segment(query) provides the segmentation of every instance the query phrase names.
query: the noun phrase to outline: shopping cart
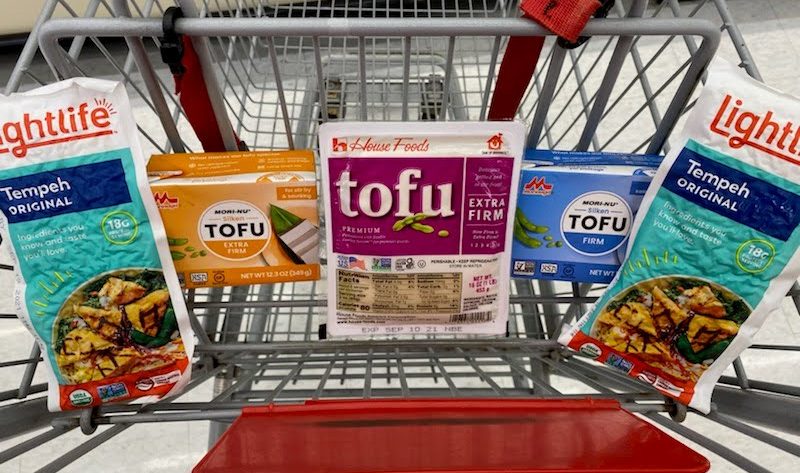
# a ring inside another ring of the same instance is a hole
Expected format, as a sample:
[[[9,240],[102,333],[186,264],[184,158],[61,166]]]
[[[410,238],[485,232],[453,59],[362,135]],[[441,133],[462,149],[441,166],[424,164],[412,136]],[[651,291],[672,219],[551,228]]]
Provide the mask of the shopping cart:
[[[712,413],[705,416],[686,410],[639,381],[560,348],[553,342],[563,322],[570,321],[596,299],[603,287],[527,280],[513,282],[508,338],[438,336],[324,341],[325,282],[283,284],[186,291],[199,340],[193,378],[184,395],[144,407],[136,404],[109,405],[79,412],[48,414],[45,409],[39,350],[25,338],[25,347],[4,347],[0,369],[0,440],[0,464],[55,472],[67,466],[91,464],[91,451],[120,452],[128,428],[149,429],[143,435],[187,434],[166,422],[211,421],[208,443],[213,443],[244,406],[333,398],[446,397],[610,398],[704,452],[719,471],[797,471],[800,454],[800,386],[775,379],[750,380],[745,367],[767,357],[799,351],[800,347],[784,343],[754,344],[717,385]],[[250,149],[315,148],[318,124],[332,120],[477,120],[485,118],[500,60],[510,35],[547,35],[545,30],[517,16],[516,2],[499,0],[206,0],[179,0],[187,18],[175,21],[176,32],[190,36],[201,60],[216,120],[228,149],[237,148],[234,132]],[[669,149],[669,138],[694,103],[695,89],[715,51],[737,58],[750,75],[760,75],[724,0],[664,1],[618,1],[607,20],[592,20],[584,32],[592,39],[576,49],[565,49],[550,37],[517,116],[530,125],[528,145],[559,149],[659,152]],[[6,94],[77,74],[113,78],[126,83],[147,152],[199,150],[199,144],[172,90],[172,79],[158,52],[164,10],[174,3],[160,0],[99,0],[77,1],[48,0],[6,86]],[[784,310],[797,317],[800,294],[796,287],[789,295]],[[19,324],[11,313],[0,315],[0,330],[18,330]],[[0,276],[10,282],[11,266],[1,265]],[[153,442],[151,456],[171,447]],[[33,60],[40,52],[48,60],[47,68]],[[213,380],[213,393],[199,394]],[[198,459],[187,458],[184,468]]]

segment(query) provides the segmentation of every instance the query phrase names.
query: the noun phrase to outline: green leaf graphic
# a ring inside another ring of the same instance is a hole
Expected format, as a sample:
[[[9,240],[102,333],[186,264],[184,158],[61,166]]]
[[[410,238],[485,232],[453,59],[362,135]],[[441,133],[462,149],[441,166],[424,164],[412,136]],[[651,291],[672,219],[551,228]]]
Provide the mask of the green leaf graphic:
[[[270,217],[274,231],[279,235],[283,235],[284,234],[302,222],[304,220],[294,214],[274,205],[270,205]]]

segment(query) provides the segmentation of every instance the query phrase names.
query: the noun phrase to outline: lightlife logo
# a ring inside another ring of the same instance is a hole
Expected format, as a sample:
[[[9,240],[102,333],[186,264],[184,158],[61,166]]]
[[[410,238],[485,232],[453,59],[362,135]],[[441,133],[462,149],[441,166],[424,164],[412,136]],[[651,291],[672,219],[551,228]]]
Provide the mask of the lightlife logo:
[[[747,146],[794,164],[800,164],[800,125],[788,120],[781,120],[775,117],[775,111],[769,110],[761,112],[755,112],[747,109],[743,100],[727,94],[710,126],[711,131],[728,139],[729,146],[734,149],[739,149]]]
[[[22,158],[26,157],[30,149],[63,143],[99,137],[115,133],[111,126],[111,116],[117,113],[111,102],[104,98],[94,99],[93,103],[83,102],[76,106],[69,106],[44,113],[43,115],[35,116],[29,113],[24,113],[20,120],[6,122],[0,125],[0,155],[10,153],[17,158]]]

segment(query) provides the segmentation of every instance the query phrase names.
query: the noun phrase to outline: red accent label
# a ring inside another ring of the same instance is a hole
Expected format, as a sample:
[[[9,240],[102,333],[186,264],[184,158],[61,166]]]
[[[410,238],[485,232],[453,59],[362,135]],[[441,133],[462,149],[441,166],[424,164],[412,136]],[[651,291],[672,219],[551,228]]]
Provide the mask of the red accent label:
[[[90,382],[71,385],[59,385],[60,405],[62,410],[71,410],[84,407],[95,406],[103,404],[104,400],[100,393],[98,388],[120,383],[125,384],[125,394],[107,400],[117,402],[144,396],[162,396],[168,393],[179,378],[173,377],[168,378],[172,382],[163,384],[142,382],[145,378],[158,379],[162,375],[166,375],[177,370],[182,374],[186,371],[190,360],[183,358],[158,368]],[[70,400],[71,394],[76,391],[87,391],[90,397],[81,397],[87,401],[78,405],[73,405]]]
[[[333,152],[346,152],[348,148],[346,140],[345,140],[338,138],[333,138],[332,141],[332,148]]]
[[[177,208],[179,204],[179,198],[175,197],[170,197],[167,192],[155,192],[154,195],[154,199],[158,208],[162,209],[166,209]]]
[[[487,146],[489,150],[498,150],[502,149],[503,143],[503,137],[502,133],[498,133],[487,140]]]
[[[544,177],[534,176],[529,182],[524,185],[524,189],[523,193],[530,195],[536,195],[547,196],[551,194],[553,189],[553,185],[546,182],[546,180]]]
[[[570,340],[568,346],[577,351],[581,351],[581,347],[585,344],[590,344],[600,348],[600,352],[594,359],[601,363],[606,363],[610,355],[615,355],[629,362],[633,365],[627,375],[631,377],[652,385],[662,393],[676,399],[684,404],[689,404],[694,395],[694,389],[697,383],[679,379],[650,364],[631,353],[623,353],[613,349],[580,331]]]

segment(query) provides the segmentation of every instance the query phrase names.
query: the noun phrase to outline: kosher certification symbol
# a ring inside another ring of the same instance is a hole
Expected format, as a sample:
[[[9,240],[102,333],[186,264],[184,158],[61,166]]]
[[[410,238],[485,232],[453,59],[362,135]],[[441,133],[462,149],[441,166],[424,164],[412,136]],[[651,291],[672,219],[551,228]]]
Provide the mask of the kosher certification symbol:
[[[775,255],[775,249],[772,243],[763,239],[752,239],[741,244],[737,250],[736,255],[736,263],[739,268],[748,273],[757,274],[766,270],[773,262]]]
[[[155,385],[154,381],[150,378],[142,378],[135,382],[135,384],[136,388],[141,391],[148,391],[154,387]]]

